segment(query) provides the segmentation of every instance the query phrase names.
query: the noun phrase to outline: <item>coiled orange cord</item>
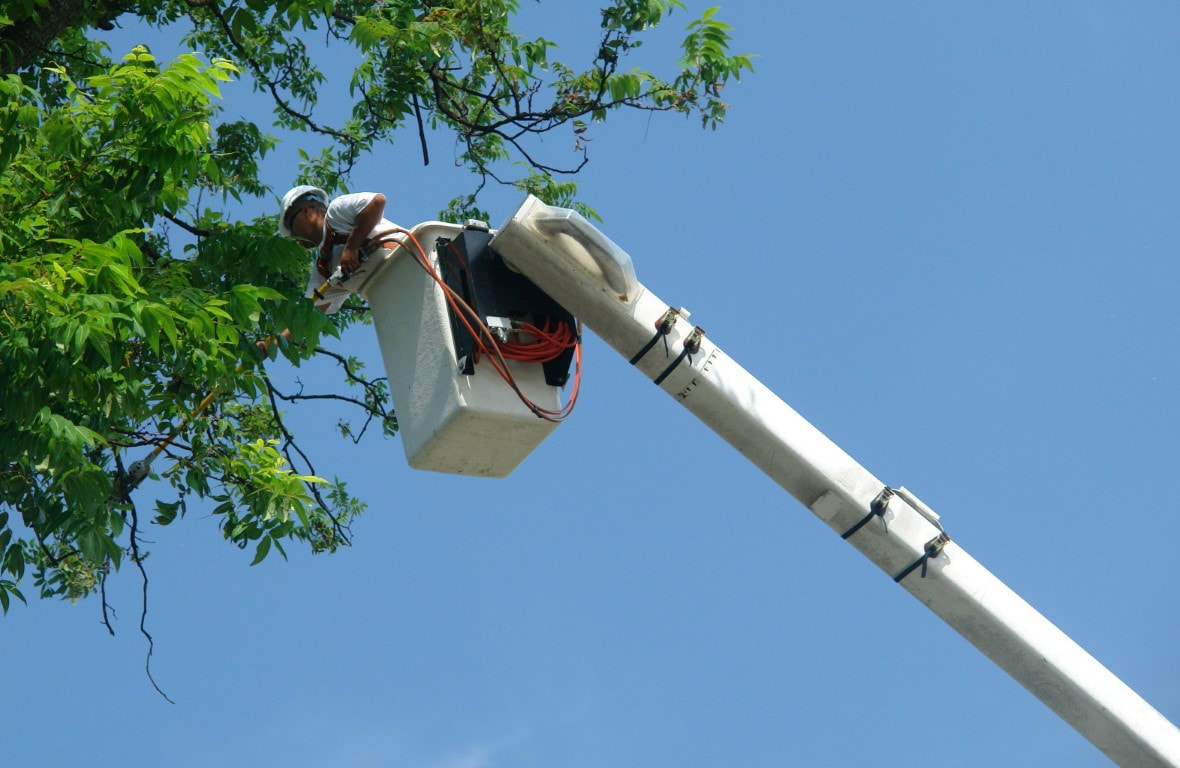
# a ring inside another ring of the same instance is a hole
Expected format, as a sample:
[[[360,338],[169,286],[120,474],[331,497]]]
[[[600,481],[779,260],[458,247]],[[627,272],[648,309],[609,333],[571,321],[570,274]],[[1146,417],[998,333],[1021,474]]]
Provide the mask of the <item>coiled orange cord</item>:
[[[440,288],[456,316],[475,340],[477,346],[474,355],[474,362],[478,362],[482,354],[527,407],[537,416],[548,421],[559,422],[567,418],[575,407],[580,389],[582,364],[581,324],[574,328],[565,323],[560,323],[553,329],[547,321],[543,329],[529,323],[515,323],[515,330],[532,337],[529,341],[500,341],[471,306],[452,288],[440,276],[420,243],[410,231],[398,227],[393,231],[404,235],[412,247],[408,249],[419,265]],[[540,407],[525,394],[516,381],[508,364],[508,360],[525,363],[541,363],[554,359],[569,348],[574,348],[575,366],[574,382],[567,402],[557,410]]]

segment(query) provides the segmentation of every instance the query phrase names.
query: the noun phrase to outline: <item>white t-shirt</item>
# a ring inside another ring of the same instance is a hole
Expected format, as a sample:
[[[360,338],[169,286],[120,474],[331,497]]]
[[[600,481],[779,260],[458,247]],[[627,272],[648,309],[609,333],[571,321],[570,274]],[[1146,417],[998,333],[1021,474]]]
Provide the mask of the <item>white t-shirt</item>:
[[[315,298],[313,294],[324,284],[325,279],[318,269],[313,258],[306,295],[328,314],[336,313],[351,294],[365,282],[369,261],[365,263],[345,281],[338,285],[333,285],[322,291],[322,299]],[[336,234],[349,234],[354,228],[358,214],[372,201],[376,193],[367,192],[342,195],[332,200],[326,209],[325,222]],[[367,240],[378,234],[386,233],[398,225],[383,217],[367,236]],[[332,256],[328,269],[330,275],[338,267],[343,244],[333,245]],[[401,240],[400,236],[389,235],[382,240],[396,239]]]

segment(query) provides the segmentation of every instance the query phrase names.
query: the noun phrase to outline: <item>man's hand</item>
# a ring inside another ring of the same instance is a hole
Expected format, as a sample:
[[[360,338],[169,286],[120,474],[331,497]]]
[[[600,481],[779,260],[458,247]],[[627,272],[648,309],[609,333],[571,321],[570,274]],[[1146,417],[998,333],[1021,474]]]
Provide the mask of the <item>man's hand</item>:
[[[350,243],[346,243],[340,255],[340,268],[345,278],[349,277],[360,268],[359,249]]]
[[[278,337],[273,336],[258,341],[254,344],[261,352],[263,356],[268,356],[270,344],[278,343]],[[289,343],[292,341],[292,334],[289,328],[282,330],[278,336],[280,336]]]

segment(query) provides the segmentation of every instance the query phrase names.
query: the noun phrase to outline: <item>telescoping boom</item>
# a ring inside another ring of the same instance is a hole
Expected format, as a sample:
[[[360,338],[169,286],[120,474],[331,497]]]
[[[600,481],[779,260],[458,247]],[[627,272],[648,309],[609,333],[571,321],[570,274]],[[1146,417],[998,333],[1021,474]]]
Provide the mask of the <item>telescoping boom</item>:
[[[937,516],[907,489],[887,487],[727,355],[688,320],[687,313],[667,305],[638,282],[630,257],[576,212],[547,205],[530,196],[491,241],[491,248],[604,340],[901,585],[1122,767],[1180,767],[1180,730],[966,552],[943,529]]]

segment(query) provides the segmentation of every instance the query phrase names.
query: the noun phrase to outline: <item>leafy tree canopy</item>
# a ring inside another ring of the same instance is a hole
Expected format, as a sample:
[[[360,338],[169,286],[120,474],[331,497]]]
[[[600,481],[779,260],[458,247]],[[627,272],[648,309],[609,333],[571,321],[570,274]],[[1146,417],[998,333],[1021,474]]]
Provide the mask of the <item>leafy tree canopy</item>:
[[[288,327],[305,343],[282,345],[277,351],[295,364],[318,355],[338,361],[348,387],[331,395],[391,435],[397,430],[384,381],[368,379],[359,362],[331,351],[330,339],[365,315],[359,302],[328,318],[300,299],[308,254],[275,234],[274,216],[233,222],[225,214],[228,203],[253,196],[272,204],[276,192],[259,175],[260,160],[281,140],[311,146],[296,179],[273,180],[282,192],[292,181],[343,190],[353,165],[376,146],[396,141],[421,143],[427,129],[454,136],[457,162],[472,171],[470,189],[458,190],[441,217],[480,216],[479,194],[489,183],[511,185],[559,204],[581,206],[572,177],[587,162],[585,131],[618,110],[675,111],[714,128],[725,116],[722,87],[752,65],[749,57],[729,53],[729,28],[709,9],[689,23],[677,72],[667,79],[630,64],[645,32],[685,6],[678,0],[614,0],[602,8],[594,55],[580,65],[560,62],[554,43],[514,32],[518,0],[278,0],[11,0],[0,11],[0,461],[0,609],[26,592],[77,599],[102,590],[106,579],[128,561],[143,571],[142,526],[172,523],[195,505],[216,515],[225,539],[253,551],[254,563],[295,541],[325,552],[349,542],[349,521],[365,507],[339,480],[323,481],[283,420],[283,403],[307,396],[283,394],[268,378],[253,343],[269,329]],[[326,56],[343,51],[356,58],[349,118],[336,124],[317,115],[317,86],[324,80],[307,40],[327,38]],[[192,53],[162,63],[144,46],[112,53],[96,34],[118,22],[144,29],[180,24]],[[239,77],[274,102],[274,124],[261,125],[218,109],[219,87]],[[149,481],[158,500],[150,513],[136,506],[133,461],[159,454]],[[562,130],[576,139],[573,156],[541,156],[539,135]]]

